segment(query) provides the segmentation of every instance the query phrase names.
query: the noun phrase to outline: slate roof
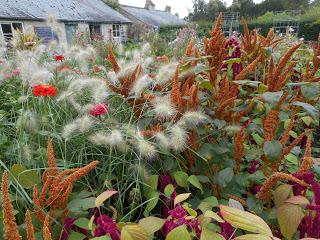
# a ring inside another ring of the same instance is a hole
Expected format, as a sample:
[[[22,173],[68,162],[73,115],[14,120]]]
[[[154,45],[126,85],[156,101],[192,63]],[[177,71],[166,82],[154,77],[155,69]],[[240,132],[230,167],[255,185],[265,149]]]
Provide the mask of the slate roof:
[[[119,13],[108,6],[100,0],[0,0],[0,19],[39,20],[46,19],[49,14],[54,16],[61,21],[82,21],[87,22],[110,23],[131,23],[131,21]]]
[[[171,25],[171,26],[175,25],[179,26],[180,25],[185,25],[188,23],[187,22],[170,13],[165,11],[155,10],[150,10],[143,8],[136,7],[124,5],[120,7],[135,18],[143,22],[148,25],[150,25],[154,27],[158,27]]]

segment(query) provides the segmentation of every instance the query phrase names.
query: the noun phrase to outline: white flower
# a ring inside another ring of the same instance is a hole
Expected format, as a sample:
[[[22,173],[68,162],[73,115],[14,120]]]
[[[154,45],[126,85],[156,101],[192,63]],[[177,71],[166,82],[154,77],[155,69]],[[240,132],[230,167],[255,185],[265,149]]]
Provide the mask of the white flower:
[[[160,148],[164,149],[165,150],[169,149],[170,147],[170,140],[164,133],[160,132],[156,134],[155,137],[158,144]]]
[[[147,75],[145,75],[143,76],[137,80],[135,82],[131,90],[131,94],[132,93],[137,96],[139,96],[143,91],[145,89],[150,86],[152,82],[149,76]]]
[[[200,112],[196,111],[186,111],[188,112],[184,113],[180,120],[178,121],[177,125],[181,126],[179,127],[184,127],[188,129],[193,128],[198,125],[203,123],[208,119],[207,116]]]
[[[146,158],[147,159],[152,159],[156,156],[157,152],[155,146],[154,146],[149,142],[145,140],[140,138],[139,140],[138,138],[136,145],[137,149],[142,157]]]

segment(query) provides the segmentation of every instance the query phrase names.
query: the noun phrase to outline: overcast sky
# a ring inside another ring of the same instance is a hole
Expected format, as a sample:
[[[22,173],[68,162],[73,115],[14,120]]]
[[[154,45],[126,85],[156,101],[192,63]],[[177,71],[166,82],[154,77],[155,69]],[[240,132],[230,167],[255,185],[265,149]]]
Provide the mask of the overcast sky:
[[[156,9],[160,10],[164,10],[166,5],[168,5],[172,7],[172,12],[174,13],[178,12],[180,16],[180,17],[184,17],[188,15],[188,9],[192,9],[192,0],[153,0],[156,6]],[[144,7],[146,1],[144,0],[120,0],[121,5],[122,4],[140,7]],[[232,2],[234,0],[223,0],[227,3],[228,7]],[[256,2],[261,2],[261,0],[253,0]]]

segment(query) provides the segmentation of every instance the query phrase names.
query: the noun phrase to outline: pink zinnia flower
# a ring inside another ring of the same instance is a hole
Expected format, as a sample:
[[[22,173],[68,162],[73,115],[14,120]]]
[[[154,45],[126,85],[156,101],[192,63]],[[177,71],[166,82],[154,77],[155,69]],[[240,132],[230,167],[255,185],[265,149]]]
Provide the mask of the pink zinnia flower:
[[[109,110],[107,105],[103,103],[99,104],[96,104],[95,107],[94,105],[90,112],[90,116],[91,115],[95,117],[99,117],[98,116],[107,114],[108,110]]]

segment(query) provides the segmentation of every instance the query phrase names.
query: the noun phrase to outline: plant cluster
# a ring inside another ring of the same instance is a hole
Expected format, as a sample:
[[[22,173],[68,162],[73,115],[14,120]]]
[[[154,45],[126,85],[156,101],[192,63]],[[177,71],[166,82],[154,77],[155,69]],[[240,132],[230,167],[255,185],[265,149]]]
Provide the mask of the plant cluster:
[[[27,239],[62,240],[85,239],[103,240],[192,239],[287,239],[320,238],[320,185],[319,181],[320,172],[316,132],[319,127],[320,65],[320,40],[313,46],[278,37],[271,28],[266,37],[248,28],[245,21],[244,35],[225,38],[221,28],[221,15],[209,35],[198,44],[191,38],[183,53],[171,58],[165,55],[155,55],[148,44],[129,51],[109,45],[102,59],[96,48],[88,44],[68,46],[54,42],[46,46],[36,42],[32,48],[15,48],[0,60],[0,162],[2,169],[2,205],[3,235],[5,240]]]

